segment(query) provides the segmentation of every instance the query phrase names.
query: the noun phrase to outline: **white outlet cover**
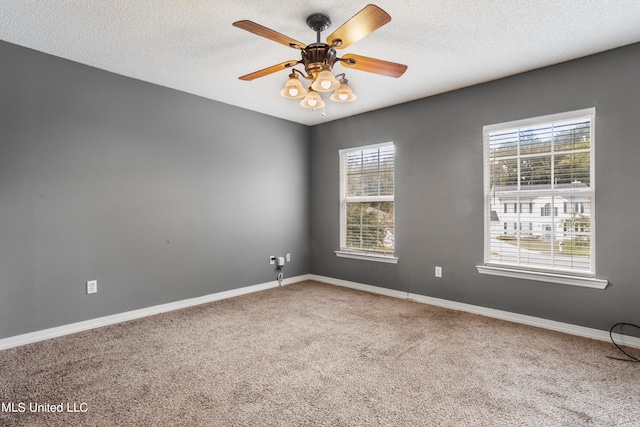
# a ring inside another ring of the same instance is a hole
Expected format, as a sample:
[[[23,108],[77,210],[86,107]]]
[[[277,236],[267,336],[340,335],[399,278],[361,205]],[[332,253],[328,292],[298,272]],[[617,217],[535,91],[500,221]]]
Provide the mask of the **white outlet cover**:
[[[87,290],[87,294],[90,294],[97,293],[97,280],[86,281]]]

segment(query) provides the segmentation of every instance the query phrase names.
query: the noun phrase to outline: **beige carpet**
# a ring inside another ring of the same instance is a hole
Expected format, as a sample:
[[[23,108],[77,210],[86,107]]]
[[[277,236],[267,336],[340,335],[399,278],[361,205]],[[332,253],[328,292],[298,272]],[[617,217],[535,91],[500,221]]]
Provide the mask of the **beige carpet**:
[[[314,282],[306,282],[71,335],[0,352],[0,426],[172,426],[591,426],[640,426],[640,365],[607,359],[619,355],[613,345],[488,318]],[[46,408],[61,408],[64,412],[43,412]]]

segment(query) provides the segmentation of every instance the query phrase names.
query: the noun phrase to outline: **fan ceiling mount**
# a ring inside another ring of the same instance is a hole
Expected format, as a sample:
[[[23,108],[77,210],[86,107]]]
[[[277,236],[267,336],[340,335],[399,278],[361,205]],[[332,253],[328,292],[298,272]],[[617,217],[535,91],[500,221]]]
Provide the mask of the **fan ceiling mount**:
[[[321,32],[327,30],[331,25],[331,21],[328,15],[321,13],[315,13],[308,16],[306,22],[311,29],[316,32]]]
[[[328,36],[325,43],[321,41],[321,33],[331,27],[331,21],[328,15],[321,13],[313,13],[307,17],[306,24],[318,35],[315,43],[307,45],[254,22],[247,20],[233,22],[234,26],[300,51],[302,59],[288,61],[239,77],[240,80],[249,81],[286,69],[290,69],[289,80],[281,92],[282,96],[292,99],[304,98],[300,104],[304,107],[314,109],[325,106],[318,92],[334,92],[330,99],[339,102],[350,102],[357,98],[353,94],[343,73],[334,76],[332,72],[333,66],[337,63],[352,69],[379,74],[396,78],[401,76],[406,70],[408,66],[353,54],[348,54],[338,57],[336,51],[348,47],[389,22],[391,18],[387,13],[378,7],[370,4],[363,9]],[[311,86],[307,91],[299,80],[299,76],[311,82]],[[303,64],[306,74],[295,68],[299,64]]]

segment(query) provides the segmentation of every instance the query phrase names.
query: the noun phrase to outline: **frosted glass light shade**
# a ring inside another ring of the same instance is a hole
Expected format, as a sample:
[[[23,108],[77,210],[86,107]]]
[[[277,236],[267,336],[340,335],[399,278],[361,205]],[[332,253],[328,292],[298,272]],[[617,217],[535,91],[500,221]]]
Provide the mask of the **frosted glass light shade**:
[[[340,83],[328,69],[325,69],[318,74],[315,80],[312,85],[312,87],[315,91],[322,92],[330,92],[336,90],[340,85]]]
[[[320,95],[320,94],[311,88],[307,94],[304,98],[300,103],[300,105],[306,108],[313,109],[321,108],[325,106],[325,104]]]
[[[356,98],[346,80],[343,80],[341,83],[339,88],[331,95],[330,100],[337,102],[353,102]]]
[[[280,93],[283,97],[290,99],[295,99],[304,97],[307,93],[307,91],[301,83],[298,78],[296,74],[290,74],[289,79]]]

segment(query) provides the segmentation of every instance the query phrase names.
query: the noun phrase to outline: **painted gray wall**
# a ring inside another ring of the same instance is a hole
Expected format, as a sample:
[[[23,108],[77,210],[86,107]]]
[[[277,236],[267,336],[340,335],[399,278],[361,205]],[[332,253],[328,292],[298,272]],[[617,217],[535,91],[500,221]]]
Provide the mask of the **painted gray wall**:
[[[640,134],[637,127],[640,114],[640,43],[589,57],[389,108],[313,127],[311,131],[311,271],[315,274],[519,313],[605,330],[618,321],[640,324],[640,228],[638,224],[640,201],[638,166],[640,162]],[[481,275],[475,270],[483,261],[482,126],[486,125],[580,109],[596,106],[595,140],[597,277],[610,280],[607,290],[601,290]],[[333,253],[339,246],[339,149],[389,141],[394,141],[396,148],[396,255],[400,258],[397,265],[338,258]],[[434,278],[435,265],[443,266],[443,278]]]
[[[618,321],[640,323],[640,284],[636,274],[640,259],[640,229],[635,225],[640,206],[636,169],[640,156],[640,143],[635,123],[640,115],[640,44],[493,82],[310,128],[91,68],[0,41],[0,251],[0,338],[273,280],[276,276],[266,261],[267,255],[293,253],[285,277],[312,273],[603,329]],[[483,258],[482,125],[596,106],[596,150],[597,272],[612,283],[605,291],[479,275],[475,268]],[[392,140],[396,143],[397,266],[338,258],[334,254],[339,242],[338,149]],[[85,296],[85,280],[99,279],[99,293]],[[444,267],[444,278],[433,278],[435,264]]]
[[[0,41],[0,263],[0,338],[21,334],[93,318],[275,280],[276,276],[267,256],[292,253],[292,262],[285,267],[285,278],[309,273],[309,127],[303,126],[102,71]],[[98,294],[85,295],[85,280],[98,279]]]

